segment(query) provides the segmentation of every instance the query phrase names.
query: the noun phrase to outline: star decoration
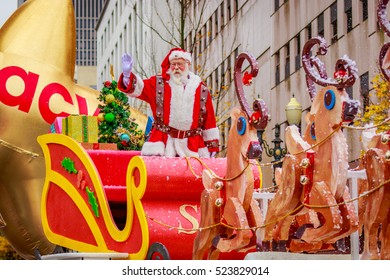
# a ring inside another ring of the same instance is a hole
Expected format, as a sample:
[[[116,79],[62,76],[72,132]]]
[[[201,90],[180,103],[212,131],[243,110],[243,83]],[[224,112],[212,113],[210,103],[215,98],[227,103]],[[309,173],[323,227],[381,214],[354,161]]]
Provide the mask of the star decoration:
[[[71,114],[95,114],[98,104],[98,91],[78,85],[74,81],[76,38],[75,22],[73,5],[71,0],[29,0],[19,7],[15,12],[0,29],[0,166],[2,182],[2,187],[0,191],[0,212],[7,220],[7,226],[1,229],[7,240],[24,259],[35,259],[34,250],[38,249],[41,255],[53,253],[55,245],[50,243],[45,236],[41,226],[40,208],[41,196],[45,178],[45,169],[44,160],[40,159],[42,152],[36,140],[37,136],[49,132],[50,125],[57,116],[63,116]]]

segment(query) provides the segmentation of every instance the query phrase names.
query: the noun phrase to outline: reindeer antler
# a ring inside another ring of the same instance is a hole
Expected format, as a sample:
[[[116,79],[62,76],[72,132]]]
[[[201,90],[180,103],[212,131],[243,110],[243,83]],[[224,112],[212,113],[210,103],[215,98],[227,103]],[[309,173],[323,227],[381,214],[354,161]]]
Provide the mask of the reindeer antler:
[[[386,7],[389,1],[387,0],[380,0],[378,4],[377,11],[377,16],[378,22],[382,30],[390,37],[390,24],[388,20],[387,22],[386,15],[387,17]]]
[[[382,30],[390,37],[390,23],[386,18],[387,14],[386,9],[387,3],[388,5],[388,0],[380,0],[378,4],[377,11],[377,16],[378,22]],[[389,69],[385,69],[383,68],[383,64],[384,58],[387,52],[390,47],[390,43],[388,42],[383,45],[380,51],[379,58],[379,66],[382,73],[387,80],[390,81],[390,71]]]
[[[316,55],[325,55],[327,52],[328,46],[324,38],[320,37],[314,37],[307,41],[303,48],[302,55],[302,61],[303,67],[306,73],[306,80],[310,97],[312,101],[315,96],[316,91],[314,86],[314,82],[322,86],[334,86],[340,89],[349,87],[353,85],[356,79],[357,75],[357,71],[355,62],[350,59],[346,56],[340,59],[336,62],[335,71],[345,71],[345,76],[339,81],[335,81],[328,78],[325,67],[324,63],[316,56],[311,55],[311,50],[315,45],[319,45],[319,49]]]
[[[251,67],[251,76],[256,77],[258,73],[258,64],[256,60],[253,56],[246,52],[245,52],[238,55],[236,59],[235,68],[235,74],[234,79],[235,87],[238,99],[242,109],[247,115],[251,119],[251,123],[257,130],[263,129],[267,126],[269,115],[268,108],[265,103],[262,99],[258,99],[253,102],[252,110],[249,106],[246,99],[243,87],[242,74],[242,66],[245,60],[248,60]]]

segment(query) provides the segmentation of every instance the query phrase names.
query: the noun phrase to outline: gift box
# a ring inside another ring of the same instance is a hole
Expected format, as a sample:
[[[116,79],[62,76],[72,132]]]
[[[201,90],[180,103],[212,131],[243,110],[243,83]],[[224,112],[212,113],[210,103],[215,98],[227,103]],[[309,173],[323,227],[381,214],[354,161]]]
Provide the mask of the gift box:
[[[49,133],[60,133],[61,135],[62,131],[62,119],[63,121],[64,117],[56,117],[56,118],[52,124],[51,125],[49,129]]]
[[[62,119],[62,133],[69,136],[73,138],[79,142],[94,143],[98,143],[98,122],[97,117],[93,116],[79,115],[72,115]]]

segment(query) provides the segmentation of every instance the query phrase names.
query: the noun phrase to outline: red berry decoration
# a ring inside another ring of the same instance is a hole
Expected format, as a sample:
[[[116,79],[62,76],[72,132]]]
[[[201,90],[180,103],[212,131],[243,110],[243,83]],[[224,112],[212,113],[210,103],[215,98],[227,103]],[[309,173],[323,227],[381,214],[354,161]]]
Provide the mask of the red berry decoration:
[[[261,113],[257,111],[253,112],[250,118],[251,123],[256,123],[254,124],[258,123],[261,118]]]
[[[242,79],[244,85],[247,86],[251,85],[252,83],[252,78],[253,78],[251,74],[249,72],[245,72]]]

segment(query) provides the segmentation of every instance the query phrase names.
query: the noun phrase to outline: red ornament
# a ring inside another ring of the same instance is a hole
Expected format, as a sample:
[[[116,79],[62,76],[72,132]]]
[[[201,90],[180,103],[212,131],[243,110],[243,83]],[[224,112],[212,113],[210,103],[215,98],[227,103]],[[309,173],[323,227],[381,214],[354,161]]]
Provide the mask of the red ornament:
[[[344,70],[338,70],[340,71],[336,71],[334,74],[334,78],[337,80],[342,79],[347,75],[347,72]]]
[[[120,142],[122,143],[121,144],[125,147],[129,146],[128,145],[128,143],[124,140]]]
[[[253,112],[250,118],[251,123],[255,123],[255,124],[259,122],[262,116],[260,112],[258,111],[254,111],[256,112]]]
[[[245,72],[243,77],[242,80],[244,85],[247,86],[251,85],[252,83],[252,76],[249,72]]]
[[[106,81],[104,84],[105,87],[110,87],[111,86],[111,82],[110,81]]]

